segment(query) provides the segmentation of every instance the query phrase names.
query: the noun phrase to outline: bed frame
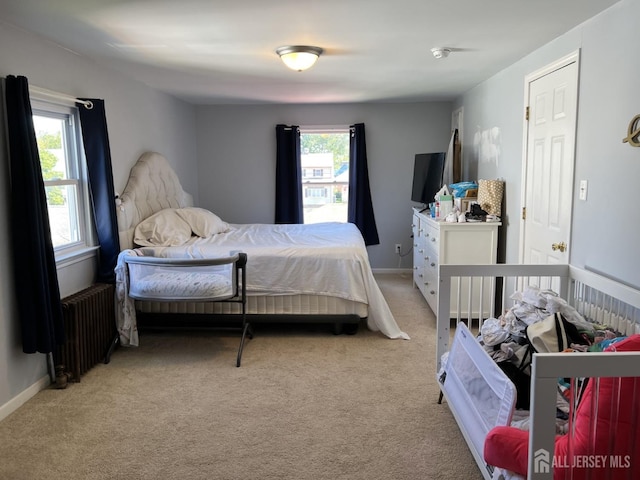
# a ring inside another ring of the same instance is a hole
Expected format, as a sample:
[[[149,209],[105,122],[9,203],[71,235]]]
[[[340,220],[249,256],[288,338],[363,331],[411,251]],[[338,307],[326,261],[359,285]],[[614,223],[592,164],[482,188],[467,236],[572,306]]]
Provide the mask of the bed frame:
[[[180,208],[194,206],[193,197],[184,191],[176,174],[164,156],[155,152],[145,152],[131,169],[128,182],[122,194],[116,200],[116,212],[121,250],[132,249],[135,227],[143,220],[164,208]],[[297,323],[329,323],[335,333],[356,333],[360,322],[368,317],[368,306],[363,303],[351,301],[342,298],[310,295],[249,296],[246,305],[246,313],[253,325],[260,322]],[[232,303],[208,302],[166,302],[135,300],[139,326],[174,326],[179,325],[204,326],[203,317],[215,315],[218,326],[233,320],[233,316],[240,313],[240,306]]]
[[[499,424],[487,425],[477,415],[482,415],[473,404],[465,403],[470,397],[463,383],[442,377],[441,364],[442,355],[449,350],[451,327],[464,324],[460,330],[470,331],[474,337],[481,326],[482,318],[463,318],[461,312],[489,312],[484,318],[497,317],[512,306],[511,294],[527,285],[533,285],[554,290],[588,320],[610,325],[625,335],[640,333],[640,291],[599,274],[569,265],[520,265],[499,264],[495,265],[440,265],[440,286],[438,294],[436,373],[442,392],[485,479],[494,478],[494,468],[484,461],[481,441],[477,439],[478,428],[490,428]],[[604,353],[533,354],[531,382],[528,480],[553,479],[553,466],[541,468],[541,452],[554,452],[557,377],[612,377],[615,371],[615,377],[640,377],[640,353]],[[456,318],[450,318],[451,298],[457,299],[458,311]],[[481,305],[487,288],[494,300],[490,305]],[[472,341],[489,360],[493,362],[476,341]],[[453,349],[446,362],[450,366]],[[488,389],[492,379],[485,377]],[[477,370],[482,372],[483,365],[476,365]],[[468,291],[464,290],[463,285],[467,285]]]

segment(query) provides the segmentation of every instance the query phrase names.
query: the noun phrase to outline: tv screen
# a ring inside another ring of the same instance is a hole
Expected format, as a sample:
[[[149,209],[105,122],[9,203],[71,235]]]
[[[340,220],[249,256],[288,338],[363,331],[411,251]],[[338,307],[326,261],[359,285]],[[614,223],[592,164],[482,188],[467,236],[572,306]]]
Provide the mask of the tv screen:
[[[440,152],[436,153],[424,153],[415,155],[412,192],[411,201],[422,203],[426,205],[435,201],[434,196],[442,187],[443,176],[446,152]]]

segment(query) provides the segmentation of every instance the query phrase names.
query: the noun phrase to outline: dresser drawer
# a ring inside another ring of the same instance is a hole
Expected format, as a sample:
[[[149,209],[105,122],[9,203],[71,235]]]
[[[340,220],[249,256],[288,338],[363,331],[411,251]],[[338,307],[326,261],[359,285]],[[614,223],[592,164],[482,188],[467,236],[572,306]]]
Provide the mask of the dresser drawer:
[[[422,292],[429,306],[434,314],[437,314],[438,292],[437,283],[432,283],[428,278],[425,282],[424,288]]]
[[[413,279],[414,283],[424,295],[424,272],[425,254],[424,221],[418,215],[414,215],[413,218],[412,228],[413,238]]]
[[[424,267],[425,271],[430,272],[430,274],[436,278],[438,278],[438,266],[439,268],[438,256],[436,255],[428,249],[427,250],[424,259]]]
[[[425,247],[434,255],[438,256],[439,252],[439,230],[429,225],[426,225],[424,231]]]
[[[422,290],[424,283],[424,275],[425,271],[424,264],[424,256],[418,253],[414,253],[413,278],[415,285]]]
[[[438,283],[438,274],[437,269],[433,269],[425,268],[424,273],[424,279],[425,293],[430,293],[437,297]]]

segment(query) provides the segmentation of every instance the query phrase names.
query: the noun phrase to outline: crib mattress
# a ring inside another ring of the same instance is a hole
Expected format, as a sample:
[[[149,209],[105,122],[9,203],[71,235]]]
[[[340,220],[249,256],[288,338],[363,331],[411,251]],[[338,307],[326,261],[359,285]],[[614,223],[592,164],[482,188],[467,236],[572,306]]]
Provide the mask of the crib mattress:
[[[230,276],[213,273],[167,270],[159,270],[138,279],[131,283],[129,294],[132,298],[154,298],[160,300],[205,299],[219,300],[234,297],[234,289]],[[134,270],[136,266],[130,264],[130,270]]]

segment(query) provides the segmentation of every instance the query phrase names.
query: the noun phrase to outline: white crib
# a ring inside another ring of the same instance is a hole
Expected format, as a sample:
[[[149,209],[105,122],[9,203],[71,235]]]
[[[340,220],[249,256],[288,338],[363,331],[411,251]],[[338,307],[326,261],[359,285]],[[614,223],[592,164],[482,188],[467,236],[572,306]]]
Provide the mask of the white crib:
[[[529,285],[553,289],[588,320],[609,325],[627,335],[640,333],[640,291],[596,273],[568,265],[524,265],[497,264],[493,265],[441,265],[437,315],[437,375],[440,379],[442,354],[449,351],[451,328],[463,323],[475,335],[486,318],[497,317],[512,306],[511,294]],[[554,452],[557,383],[558,377],[640,377],[640,353],[617,352],[610,353],[534,354],[532,364],[531,383],[528,479],[553,479],[553,467],[541,468],[540,452]],[[510,416],[504,412],[511,401],[508,394],[503,394],[504,386],[492,384],[499,375],[493,375],[489,362],[494,362],[481,347],[477,348],[470,344],[453,347],[476,358],[471,369],[485,382],[487,390],[494,389],[496,397],[505,397],[506,406],[496,407],[489,418],[477,418],[484,410],[472,404],[477,396],[463,380],[469,377],[468,372],[452,375],[440,382],[441,390],[485,479],[494,478],[494,468],[484,461],[482,447],[487,431],[494,426],[508,424]],[[458,305],[457,318],[451,318],[450,307],[452,303]],[[486,305],[486,297],[495,300]],[[447,364],[453,364],[450,357]]]

